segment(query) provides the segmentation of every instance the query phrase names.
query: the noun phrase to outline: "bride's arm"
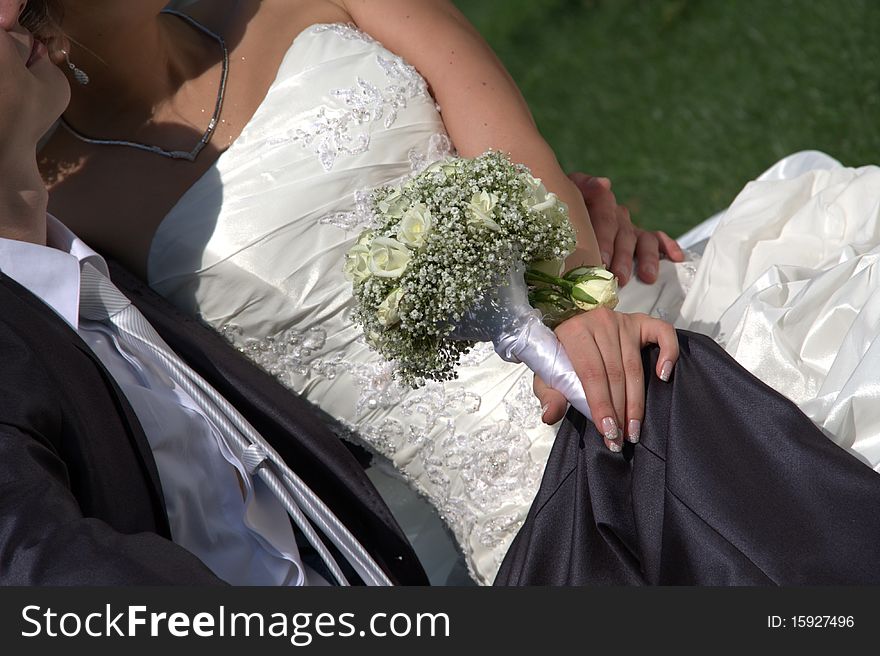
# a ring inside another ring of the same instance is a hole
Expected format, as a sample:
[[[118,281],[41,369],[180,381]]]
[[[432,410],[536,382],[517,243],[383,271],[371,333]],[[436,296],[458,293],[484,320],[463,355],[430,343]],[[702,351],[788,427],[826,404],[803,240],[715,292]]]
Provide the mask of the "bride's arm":
[[[426,79],[439,106],[448,132],[461,156],[476,156],[491,148],[507,152],[514,161],[523,163],[569,206],[571,219],[578,234],[578,249],[567,264],[601,264],[598,246],[581,191],[562,171],[552,150],[541,136],[523,98],[509,74],[473,26],[448,0],[338,0],[358,26],[415,66]],[[644,386],[640,347],[649,342],[661,342],[661,360],[655,373],[666,380],[678,356],[674,329],[667,323],[642,315],[626,315],[599,309],[573,317],[559,326],[556,333],[568,353],[581,381],[596,426],[611,450],[620,451],[624,436],[636,442],[644,410]],[[565,398],[536,379],[536,392],[545,408],[544,420],[550,423],[560,420],[566,406]]]
[[[570,265],[601,264],[599,251],[582,194],[561,169],[553,152],[541,135],[519,90],[497,57],[472,25],[448,0],[338,0],[359,27],[415,66],[428,82],[441,110],[446,129],[461,156],[472,157],[491,149],[508,152],[513,160],[524,164],[569,206],[571,220],[577,231],[578,251],[568,260]]]

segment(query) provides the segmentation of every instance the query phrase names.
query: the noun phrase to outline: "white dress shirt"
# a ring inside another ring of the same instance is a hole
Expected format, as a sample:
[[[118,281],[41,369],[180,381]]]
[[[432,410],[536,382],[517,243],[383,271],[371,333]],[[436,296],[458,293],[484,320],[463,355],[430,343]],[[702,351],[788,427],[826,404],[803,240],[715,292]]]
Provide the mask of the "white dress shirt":
[[[131,341],[119,339],[116,328],[110,323],[90,321],[78,317],[81,264],[88,262],[104,274],[108,273],[105,261],[52,216],[48,216],[47,246],[0,238],[0,270],[46,303],[83,338],[115,379],[135,411],[151,447],[161,481],[173,540],[200,558],[218,577],[234,585],[283,585],[326,584],[324,580],[301,561],[287,513],[261,480],[250,476],[242,462],[233,454],[222,434],[187,393],[176,384],[151,352]]]

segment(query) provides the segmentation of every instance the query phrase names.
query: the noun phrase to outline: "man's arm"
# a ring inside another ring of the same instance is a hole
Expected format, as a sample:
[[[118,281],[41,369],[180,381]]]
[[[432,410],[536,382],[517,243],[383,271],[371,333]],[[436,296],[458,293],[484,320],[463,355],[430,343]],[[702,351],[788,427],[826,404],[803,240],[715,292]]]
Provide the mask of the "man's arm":
[[[7,313],[0,322],[0,527],[0,585],[105,585],[222,584],[202,562],[179,546],[149,530],[135,534],[135,527],[153,528],[154,518],[128,504],[130,494],[144,494],[150,483],[143,480],[144,472],[123,455],[123,450],[132,448],[122,422],[104,414],[114,410],[113,398],[101,399],[103,376],[85,368],[91,360],[81,356],[74,340],[64,341],[68,331],[47,307],[12,283],[0,286]],[[127,514],[131,521],[122,529],[83,513],[87,497]],[[121,432],[117,440],[106,441],[115,424]],[[115,474],[113,483],[100,479],[109,472]],[[94,409],[82,407],[83,403],[95,403]]]
[[[224,584],[202,562],[184,549],[153,533],[145,532],[128,535],[119,532],[100,520],[84,517],[70,486],[67,467],[44,436],[13,425],[0,423],[0,585],[167,585],[171,584],[220,585]]]
[[[637,262],[636,276],[644,283],[651,284],[657,280],[660,257],[665,257],[674,262],[684,261],[684,254],[677,242],[662,231],[648,231],[633,225],[628,209],[624,206],[618,205],[609,179],[576,172],[569,175],[583,196],[597,240],[603,264],[617,276],[622,287],[633,278],[633,266]]]

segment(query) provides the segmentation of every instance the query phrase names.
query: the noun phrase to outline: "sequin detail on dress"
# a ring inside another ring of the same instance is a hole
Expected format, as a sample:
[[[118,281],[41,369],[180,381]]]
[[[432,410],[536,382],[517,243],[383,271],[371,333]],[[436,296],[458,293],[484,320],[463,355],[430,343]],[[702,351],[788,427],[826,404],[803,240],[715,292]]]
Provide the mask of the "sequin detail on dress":
[[[429,165],[441,159],[456,155],[456,151],[449,137],[444,133],[436,133],[429,138],[426,150],[424,152],[414,148],[409,151],[408,156],[410,163],[411,174],[415,175],[419,173]]]
[[[384,74],[388,82],[383,88],[359,76],[354,86],[329,90],[330,96],[339,99],[341,106],[332,108],[321,107],[313,116],[292,127],[285,137],[276,137],[267,141],[274,147],[288,141],[299,143],[314,152],[325,171],[330,171],[340,156],[352,156],[364,153],[369,149],[371,125],[380,121],[385,129],[390,128],[396,120],[399,110],[406,108],[409,101],[419,98],[433,102],[425,81],[416,69],[394,54],[385,50],[386,54],[375,54],[375,63]],[[310,31],[319,32],[331,32],[347,40],[358,40],[375,45],[375,40],[351,26],[342,24],[315,25]]]
[[[278,334],[261,339],[245,338],[240,327],[226,324],[218,331],[238,350],[252,361],[285,385],[291,388],[294,384],[293,376],[298,375],[317,374],[332,380],[336,377],[341,362],[338,358],[325,360],[314,357],[316,352],[325,346],[326,333],[323,329],[317,328],[301,331],[291,328]]]
[[[323,225],[331,225],[346,231],[360,230],[371,226],[373,222],[373,215],[370,205],[370,197],[372,190],[368,189],[356,190],[353,196],[354,200],[353,209],[333,212],[324,216],[319,219],[319,223]]]
[[[348,232],[373,227],[374,223],[374,217],[370,205],[370,199],[373,189],[361,189],[354,192],[353,210],[332,212],[320,218],[318,223],[326,225],[332,225]],[[455,155],[455,150],[448,136],[444,133],[437,133],[430,137],[425,148],[411,148],[408,153],[411,175],[415,175],[434,162],[447,157]],[[404,176],[401,180],[393,181],[388,184],[397,184],[408,176]]]
[[[290,329],[274,337],[258,340],[244,338],[241,328],[226,325],[220,332],[242,353],[296,392],[296,376],[326,377],[351,376],[360,392],[354,422],[343,420],[337,428],[345,438],[365,445],[393,461],[408,452],[410,465],[400,471],[420,493],[427,495],[462,545],[470,538],[490,550],[510,543],[526,517],[523,512],[504,512],[505,507],[527,508],[540,481],[543,465],[531,457],[532,442],[526,431],[540,424],[540,408],[527,379],[520,379],[503,400],[504,413],[497,414],[495,422],[464,433],[458,424],[480,413],[482,398],[475,392],[432,381],[415,391],[399,384],[393,377],[393,364],[383,361],[368,363],[348,361],[341,357],[325,360],[319,355],[327,336],[320,328],[302,332]],[[480,343],[462,359],[461,367],[477,367],[494,353],[491,343]],[[374,418],[373,412],[391,408],[398,409],[397,417]],[[424,477],[412,476],[413,463]],[[504,552],[498,550],[499,563]]]
[[[432,383],[414,393],[410,392],[401,407],[401,414],[408,419],[409,426],[399,419],[387,418],[379,422],[345,423],[345,438],[366,444],[395,462],[406,452],[409,464],[400,471],[421,494],[427,494],[461,545],[471,541],[493,551],[495,570],[526,517],[522,510],[530,505],[543,473],[543,462],[536,462],[531,455],[532,441],[519,421],[527,415],[526,425],[539,421],[540,409],[529,385],[522,379],[503,401],[507,409],[520,408],[517,414],[469,432],[461,432],[456,421],[479,412],[481,400],[478,395],[460,390],[449,391],[440,383]],[[485,583],[490,583],[471,568],[471,575]],[[413,476],[412,471],[423,471],[423,476]]]

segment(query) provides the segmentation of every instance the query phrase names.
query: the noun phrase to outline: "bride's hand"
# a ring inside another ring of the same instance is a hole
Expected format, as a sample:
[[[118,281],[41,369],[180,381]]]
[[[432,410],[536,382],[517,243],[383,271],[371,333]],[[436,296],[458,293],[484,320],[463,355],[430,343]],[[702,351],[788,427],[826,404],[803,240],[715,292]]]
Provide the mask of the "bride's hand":
[[[645,396],[641,348],[648,344],[659,344],[660,352],[655,373],[661,380],[668,381],[679,355],[678,340],[674,329],[670,324],[644,314],[622,314],[602,307],[570,318],[556,328],[556,334],[566,351],[582,384],[596,427],[604,437],[606,446],[613,451],[621,451],[624,437],[633,444],[639,440],[641,423],[644,416]],[[548,386],[536,375],[533,389],[544,409],[542,420],[549,425],[558,421],[565,415],[567,402],[564,396]]]

